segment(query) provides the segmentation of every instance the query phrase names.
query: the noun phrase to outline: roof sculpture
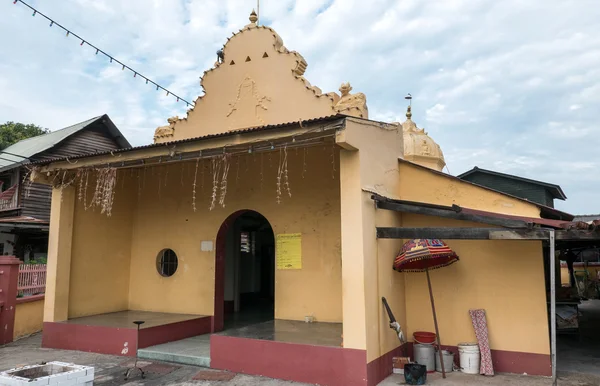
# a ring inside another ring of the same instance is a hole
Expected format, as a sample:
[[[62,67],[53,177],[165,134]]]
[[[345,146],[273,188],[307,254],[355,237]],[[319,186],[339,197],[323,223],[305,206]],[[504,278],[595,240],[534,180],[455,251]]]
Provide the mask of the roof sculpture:
[[[173,117],[168,120],[168,125],[157,128],[154,137],[155,143],[169,142],[252,127],[285,123],[330,116],[340,113],[351,116],[369,118],[365,95],[361,93],[349,94],[352,89],[349,83],[342,84],[340,88],[341,96],[334,92],[324,93],[317,86],[312,86],[304,76],[307,65],[306,60],[297,52],[288,50],[283,44],[283,40],[272,28],[257,24],[257,17],[254,11],[250,15],[250,23],[228,38],[222,49],[217,52],[217,59],[212,68],[204,72],[200,83],[205,93],[197,98],[194,106],[189,110],[185,118]]]
[[[402,125],[404,136],[404,159],[415,163],[441,172],[446,164],[443,153],[440,147],[427,133],[424,129],[419,129],[416,124],[411,118],[412,117],[411,106],[408,106],[406,115],[407,119]]]

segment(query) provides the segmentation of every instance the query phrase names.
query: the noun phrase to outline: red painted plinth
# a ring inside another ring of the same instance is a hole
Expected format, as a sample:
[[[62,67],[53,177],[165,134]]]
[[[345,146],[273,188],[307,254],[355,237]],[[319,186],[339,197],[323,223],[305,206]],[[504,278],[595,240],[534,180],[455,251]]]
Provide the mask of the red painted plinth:
[[[399,347],[368,363],[367,368],[368,382],[368,386],[375,386],[393,373],[393,357],[409,356],[408,353],[408,345],[406,342],[403,346]]]
[[[509,373],[520,374],[527,373],[528,375],[545,376],[551,376],[552,372],[550,355],[533,353],[498,350],[491,349],[491,353],[494,372],[501,373]],[[448,346],[442,345],[443,349],[455,353],[455,363],[459,364],[458,348],[455,346]],[[407,356],[414,358],[413,353],[413,343],[411,342],[406,344],[407,352]]]
[[[324,386],[367,386],[366,351],[353,349],[298,344],[232,337],[216,335],[212,335],[210,344],[211,350],[211,367],[224,370],[287,380],[318,384]]]
[[[104,354],[128,356],[135,356],[136,348],[138,344],[137,331],[134,325],[130,328],[124,328],[88,325],[59,322],[45,322],[43,332],[42,347],[100,353]],[[203,317],[190,320],[141,329],[139,335],[139,348],[165,343],[211,332],[211,317]]]

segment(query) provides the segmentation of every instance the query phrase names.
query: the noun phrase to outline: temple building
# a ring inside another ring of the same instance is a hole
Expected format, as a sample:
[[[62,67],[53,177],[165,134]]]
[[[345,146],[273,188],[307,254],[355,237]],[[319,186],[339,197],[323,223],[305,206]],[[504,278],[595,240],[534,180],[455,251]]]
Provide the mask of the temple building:
[[[386,231],[449,227],[478,229],[479,224],[503,229],[526,223],[545,227],[558,225],[542,218],[539,204],[464,181],[442,172],[445,162],[441,147],[414,121],[409,107],[404,124],[369,120],[367,97],[341,78],[339,92],[324,92],[304,77],[308,62],[297,52],[289,50],[274,29],[258,24],[254,12],[248,24],[227,39],[214,64],[201,78],[202,94],[184,117],[169,117],[166,125],[156,129],[152,145],[33,163],[30,178],[53,186],[43,346],[129,356],[139,348],[144,357],[159,359],[162,343],[187,339],[199,352],[175,360],[238,372],[326,385],[375,385],[392,372],[391,358],[412,345],[413,331],[434,331],[425,274],[393,272],[391,263],[408,237],[392,238]],[[445,241],[461,257],[457,264],[431,272],[442,344],[455,349],[459,343],[477,341],[468,310],[486,310],[490,343],[495,371],[549,375],[551,367],[544,258],[548,254],[541,240],[470,240],[454,237]],[[402,346],[390,326],[381,298],[385,297],[409,341]],[[137,335],[133,320],[145,321]]]

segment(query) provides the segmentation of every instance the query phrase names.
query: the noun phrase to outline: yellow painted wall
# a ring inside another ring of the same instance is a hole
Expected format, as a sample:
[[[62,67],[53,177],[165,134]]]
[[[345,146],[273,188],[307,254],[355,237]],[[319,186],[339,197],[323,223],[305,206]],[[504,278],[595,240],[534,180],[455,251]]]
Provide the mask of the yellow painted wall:
[[[391,309],[402,328],[406,339],[407,327],[407,303],[405,287],[405,278],[403,273],[396,272],[392,269],[393,261],[398,252],[403,244],[403,240],[379,240],[376,259],[378,266],[378,298],[386,297]],[[378,314],[379,320],[379,356],[384,355],[399,346],[399,340],[394,331],[390,329],[388,316],[382,304],[381,300],[379,300],[379,310]],[[390,211],[378,210],[377,226],[396,227],[402,226],[402,214]]]
[[[566,266],[564,267],[561,266],[560,273],[561,285],[569,285],[570,283],[568,268]]]
[[[75,202],[69,293],[69,318],[126,310],[128,309],[129,279],[132,226],[132,215],[135,204],[134,183],[124,180],[130,175],[130,171],[121,171],[119,174],[111,217],[101,213],[98,208],[85,210],[83,201]],[[93,194],[95,183],[91,177],[88,182],[88,206]]]
[[[391,263],[387,264],[380,256],[393,255],[401,245],[401,241],[392,241],[382,245],[375,237],[375,227],[381,223],[387,223],[391,226],[399,225],[399,220],[395,214],[375,209],[370,190],[383,195],[393,195],[398,188],[398,158],[403,148],[401,127],[392,125],[382,126],[350,118],[346,123],[346,130],[338,136],[338,142],[349,150],[344,150],[342,156],[342,201],[343,205],[342,224],[342,247],[344,258],[344,347],[366,349],[368,363],[399,345],[397,337],[389,334],[388,320],[382,305],[381,297],[386,296],[400,323],[405,325],[404,295],[402,290],[403,284],[400,278],[392,276],[384,267],[391,268]]]
[[[583,264],[577,264],[577,262],[574,266],[574,271],[582,271],[585,269],[588,271],[590,279],[596,279],[600,270],[600,266],[594,265],[592,266],[590,265],[586,268],[584,268]],[[568,285],[570,284],[568,268],[565,263],[564,267],[561,263],[560,276],[561,274],[561,285]]]
[[[449,206],[453,204],[473,209],[483,210],[506,214],[526,216],[540,218],[540,210],[536,205],[503,195],[499,193],[447,176],[407,162],[399,162],[399,169],[400,183],[399,198],[404,200],[431,203]]]
[[[17,339],[41,331],[43,326],[44,302],[44,298],[38,300],[29,302],[17,303],[15,309],[15,315],[13,339]]]
[[[267,218],[275,233],[302,233],[302,270],[276,270],[275,299],[275,317],[279,319],[303,320],[306,315],[314,315],[316,321],[342,322],[342,308],[340,224],[340,189],[338,152],[331,144],[308,148],[288,151],[288,174],[292,197],[288,196],[282,183],[281,205],[276,202],[276,183],[280,152],[237,156],[231,158],[224,209],[217,204],[215,210],[209,211],[212,191],[212,177],[210,160],[202,160],[196,173],[194,161],[146,171],[141,194],[134,212],[129,295],[129,308],[136,310],[212,315],[214,303],[214,275],[215,251],[202,252],[200,248],[202,240],[216,242],[217,233],[222,223],[230,214],[243,209],[255,210]],[[156,270],[156,256],[163,248],[171,248],[177,253],[179,261],[178,271],[171,277],[161,277]],[[196,177],[196,213],[192,209],[192,192],[195,173]],[[221,193],[218,188],[217,201]]]
[[[545,354],[549,354],[549,341],[542,250],[541,241],[485,240],[478,241],[466,240],[447,240],[448,245],[459,255],[460,261],[450,266],[430,272],[435,301],[442,344],[453,345],[463,342],[472,342],[476,340],[468,310],[481,308],[486,310],[491,349]],[[425,273],[404,273],[408,331],[410,338],[415,330],[435,332]],[[479,226],[464,222],[419,215],[403,214],[404,227],[449,226]]]

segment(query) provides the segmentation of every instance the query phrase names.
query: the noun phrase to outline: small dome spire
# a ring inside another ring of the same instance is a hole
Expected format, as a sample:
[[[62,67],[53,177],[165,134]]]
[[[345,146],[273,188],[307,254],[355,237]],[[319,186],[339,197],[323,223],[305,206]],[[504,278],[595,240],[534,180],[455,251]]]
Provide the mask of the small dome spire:
[[[411,106],[408,106],[406,114],[407,120],[402,123],[404,148],[404,159],[435,170],[442,171],[446,163],[444,159],[443,153],[439,145],[426,133],[424,129],[417,127],[416,123],[412,121],[412,117]]]
[[[253,9],[251,13],[249,18],[250,22],[255,24],[258,20],[258,17],[254,9]]]

